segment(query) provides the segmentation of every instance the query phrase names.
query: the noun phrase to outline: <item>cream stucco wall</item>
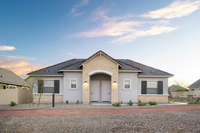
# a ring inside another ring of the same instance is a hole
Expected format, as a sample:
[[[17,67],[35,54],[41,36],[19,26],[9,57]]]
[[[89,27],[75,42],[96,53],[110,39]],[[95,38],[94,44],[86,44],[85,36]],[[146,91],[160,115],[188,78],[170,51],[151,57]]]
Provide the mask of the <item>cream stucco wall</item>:
[[[83,99],[83,103],[89,103],[90,101],[90,75],[88,73],[98,70],[104,70],[109,72],[112,73],[111,78],[111,103],[118,102],[118,68],[117,64],[105,56],[103,55],[97,55],[97,56],[93,58],[84,64],[82,72],[83,79],[82,77],[83,90],[82,93]],[[87,83],[84,82],[87,81]],[[116,83],[113,82],[116,81]]]

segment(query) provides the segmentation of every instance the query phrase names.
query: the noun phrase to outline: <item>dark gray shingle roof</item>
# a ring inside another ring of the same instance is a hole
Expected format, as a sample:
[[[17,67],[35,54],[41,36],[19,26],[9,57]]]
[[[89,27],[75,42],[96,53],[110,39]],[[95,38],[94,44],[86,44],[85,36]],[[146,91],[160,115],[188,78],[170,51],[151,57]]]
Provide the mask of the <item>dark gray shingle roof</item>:
[[[200,79],[198,80],[189,86],[189,88],[200,87]]]
[[[168,73],[164,71],[154,68],[151,67],[137,62],[127,59],[117,59],[117,60],[125,63],[135,67],[136,68],[142,71],[143,72],[139,74],[142,75],[152,75],[156,76],[154,75],[161,76],[173,76],[173,74]]]
[[[65,67],[69,66],[73,64],[79,63],[84,60],[82,59],[73,59],[57,64],[41,69],[28,73],[27,75],[63,75],[63,73],[59,71],[61,69]],[[74,69],[70,69],[72,70],[76,70],[78,68],[72,68]]]
[[[81,64],[81,63],[86,61],[86,59],[72,59],[58,64],[41,69],[33,72],[28,73],[28,75],[38,75],[36,74],[43,75],[63,75],[63,73],[58,70],[82,70],[82,68],[78,66]],[[153,68],[142,64],[128,59],[114,59],[118,62],[123,66],[119,69],[122,70],[139,70],[143,71],[139,74],[142,75],[150,75],[167,76],[173,76],[172,74],[162,71],[158,69]]]
[[[11,71],[3,68],[0,68],[0,83],[4,83],[13,85],[17,85],[21,86],[24,85],[28,87],[30,85],[20,77]]]

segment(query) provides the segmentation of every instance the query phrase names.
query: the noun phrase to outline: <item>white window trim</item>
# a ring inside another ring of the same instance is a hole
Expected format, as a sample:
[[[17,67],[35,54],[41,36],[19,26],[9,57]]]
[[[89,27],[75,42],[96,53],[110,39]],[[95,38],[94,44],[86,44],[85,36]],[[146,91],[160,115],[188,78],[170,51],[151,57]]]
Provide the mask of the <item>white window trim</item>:
[[[8,85],[9,90],[10,88],[11,87],[15,87],[16,90],[17,86],[12,85]]]
[[[74,78],[71,78],[70,81],[70,89],[73,90],[78,90],[78,79]],[[76,80],[76,88],[71,88],[71,82],[72,80]]]
[[[132,89],[131,86],[131,79],[124,79],[123,84],[123,90],[127,90],[128,91]],[[125,80],[129,80],[130,82],[130,88],[129,89],[125,88]]]

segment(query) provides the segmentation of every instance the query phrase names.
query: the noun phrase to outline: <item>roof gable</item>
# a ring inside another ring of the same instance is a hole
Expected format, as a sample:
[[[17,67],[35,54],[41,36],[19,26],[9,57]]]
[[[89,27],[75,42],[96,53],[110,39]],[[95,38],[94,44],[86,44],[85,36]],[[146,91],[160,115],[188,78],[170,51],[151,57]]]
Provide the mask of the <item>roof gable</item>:
[[[97,52],[88,58],[78,66],[82,66],[83,65],[95,57],[99,55],[103,55],[115,63],[121,67],[122,67],[122,64],[117,61],[113,58],[104,52],[100,50],[100,51]]]

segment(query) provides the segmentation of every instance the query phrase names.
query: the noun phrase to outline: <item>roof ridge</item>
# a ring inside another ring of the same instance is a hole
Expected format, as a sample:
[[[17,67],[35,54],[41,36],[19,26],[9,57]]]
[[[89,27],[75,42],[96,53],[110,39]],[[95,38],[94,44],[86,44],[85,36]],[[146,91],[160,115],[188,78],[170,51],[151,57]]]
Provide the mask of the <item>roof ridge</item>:
[[[166,73],[170,75],[174,75],[172,74],[159,69],[152,67],[149,66],[138,62],[134,61],[130,59],[126,59],[131,61],[137,63],[141,65],[143,65],[147,67],[155,69],[162,72]]]
[[[79,63],[83,61],[78,61],[78,62],[71,64],[61,68],[61,69],[58,70],[62,70],[62,69],[73,65]]]
[[[140,69],[139,68],[132,65],[124,62],[122,61],[120,61],[117,59],[115,60],[118,60],[120,62],[122,62],[125,64],[135,68],[139,70],[142,70]]]
[[[54,65],[48,66],[49,67],[42,68],[38,70],[33,71],[26,74],[28,75],[35,72],[45,69],[49,68],[50,67],[56,66],[57,65],[62,64],[66,62],[68,62],[76,59],[74,58],[60,63],[58,63]]]

